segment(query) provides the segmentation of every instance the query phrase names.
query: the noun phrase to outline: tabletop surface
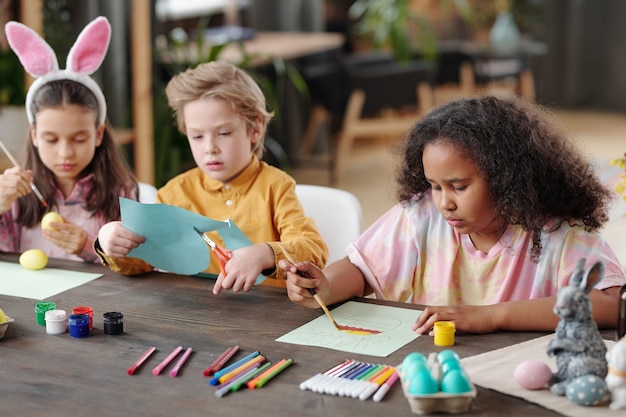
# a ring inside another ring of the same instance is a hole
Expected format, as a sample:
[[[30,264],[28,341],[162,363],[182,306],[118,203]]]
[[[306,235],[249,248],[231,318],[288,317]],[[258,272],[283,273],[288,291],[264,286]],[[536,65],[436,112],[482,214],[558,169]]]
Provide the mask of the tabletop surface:
[[[0,307],[14,319],[0,343],[0,416],[65,416],[91,414],[117,416],[199,416],[212,415],[235,416],[351,416],[410,415],[411,411],[398,382],[380,403],[299,390],[299,383],[349,358],[361,361],[398,365],[408,353],[418,351],[425,354],[442,350],[434,345],[431,337],[422,336],[387,357],[375,357],[315,347],[275,342],[277,338],[323,314],[321,310],[305,309],[290,302],[283,289],[258,287],[247,293],[224,292],[218,296],[212,295],[213,280],[155,272],[134,278],[121,276],[102,266],[50,259],[48,267],[102,273],[101,278],[49,298],[61,309],[71,312],[73,307],[87,305],[93,308],[93,329],[87,338],[72,338],[68,333],[48,336],[44,326],[37,325],[34,308],[36,300],[0,295]],[[218,398],[202,371],[229,347],[239,344],[240,350],[233,360],[257,350],[274,362],[284,358],[293,358],[294,364],[261,389],[246,390]],[[559,414],[522,400],[478,387],[478,393],[466,414],[488,416],[554,416]],[[521,332],[484,335],[457,334],[454,349],[462,358],[503,347],[546,334]],[[151,375],[152,369],[178,345],[195,350],[176,378],[170,377],[167,371],[158,376]],[[111,310],[124,314],[124,334],[107,336],[103,331],[102,314]],[[159,349],[132,377],[125,372],[151,345]],[[0,261],[17,262],[17,256],[0,254]],[[409,308],[418,308],[408,304],[384,303]],[[11,279],[0,271],[0,281]],[[363,298],[363,302],[382,302]]]

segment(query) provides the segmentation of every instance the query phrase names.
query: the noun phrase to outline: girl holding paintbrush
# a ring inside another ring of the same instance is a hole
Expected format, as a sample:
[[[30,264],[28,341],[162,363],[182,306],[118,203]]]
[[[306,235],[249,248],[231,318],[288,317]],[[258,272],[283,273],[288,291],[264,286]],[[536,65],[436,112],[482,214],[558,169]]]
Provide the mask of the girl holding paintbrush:
[[[127,168],[106,125],[106,102],[100,88],[90,76],[101,65],[109,44],[111,29],[107,19],[100,17],[91,22],[82,32],[68,55],[67,68],[60,71],[54,51],[34,31],[16,22],[9,22],[5,28],[10,45],[27,71],[37,78],[28,91],[25,108],[30,125],[30,139],[27,144],[27,160],[23,168],[8,154],[15,166],[0,173],[0,251],[17,253],[34,248],[42,249],[50,257],[94,262],[99,260],[93,250],[93,243],[101,226],[120,217],[119,196],[136,198],[137,184],[132,174]],[[61,214],[62,221],[54,221],[45,230],[40,226],[43,216],[52,210]]]

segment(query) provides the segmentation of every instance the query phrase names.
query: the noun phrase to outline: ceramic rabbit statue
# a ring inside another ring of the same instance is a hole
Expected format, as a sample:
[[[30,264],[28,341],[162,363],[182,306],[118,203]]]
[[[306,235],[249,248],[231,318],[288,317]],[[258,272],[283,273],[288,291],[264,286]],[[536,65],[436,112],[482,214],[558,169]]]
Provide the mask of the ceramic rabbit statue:
[[[616,343],[611,350],[607,352],[606,357],[608,364],[608,373],[605,379],[608,388],[611,393],[611,398],[610,409],[615,410],[626,408],[626,335]]]
[[[602,279],[604,272],[604,266],[600,261],[594,265],[585,273],[585,258],[579,261],[568,285],[559,290],[553,312],[559,316],[560,320],[556,328],[554,338],[548,343],[547,352],[548,356],[556,356],[557,371],[553,373],[550,383],[552,392],[558,395],[564,395],[567,386],[573,379],[583,375],[593,374],[603,379],[607,375],[606,346],[591,313],[592,306],[588,295],[594,285]]]

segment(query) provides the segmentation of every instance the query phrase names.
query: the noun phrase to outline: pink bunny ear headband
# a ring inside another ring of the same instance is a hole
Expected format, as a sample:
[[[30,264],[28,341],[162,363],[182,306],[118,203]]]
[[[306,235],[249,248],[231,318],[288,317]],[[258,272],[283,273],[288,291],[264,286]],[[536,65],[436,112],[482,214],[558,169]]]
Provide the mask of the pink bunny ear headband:
[[[30,87],[27,93],[25,106],[29,123],[34,123],[34,118],[31,109],[31,105],[37,91],[43,86],[50,81],[67,79],[80,83],[89,89],[95,96],[99,105],[99,123],[103,124],[106,118],[107,108],[104,96],[100,88],[90,75],[98,69],[103,61],[110,43],[111,27],[106,17],[98,17],[91,22],[82,30],[68,54],[66,64],[66,69],[60,70],[55,53],[45,40],[40,37],[35,31],[18,22],[9,22],[4,26],[9,45],[16,54],[26,71],[36,79]]]

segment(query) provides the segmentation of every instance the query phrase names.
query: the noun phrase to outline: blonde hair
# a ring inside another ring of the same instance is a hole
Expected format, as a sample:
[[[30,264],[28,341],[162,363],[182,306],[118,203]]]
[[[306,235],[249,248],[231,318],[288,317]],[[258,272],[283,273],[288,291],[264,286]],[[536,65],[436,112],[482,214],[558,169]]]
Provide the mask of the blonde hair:
[[[169,82],[165,90],[169,105],[172,109],[177,122],[178,129],[186,135],[186,128],[182,110],[186,104],[201,99],[221,99],[230,103],[234,111],[240,114],[249,130],[260,120],[261,124],[260,140],[255,144],[253,151],[257,157],[261,158],[264,151],[264,138],[267,126],[274,113],[267,110],[265,96],[257,83],[248,73],[225,61],[214,61],[199,65],[176,75]]]

